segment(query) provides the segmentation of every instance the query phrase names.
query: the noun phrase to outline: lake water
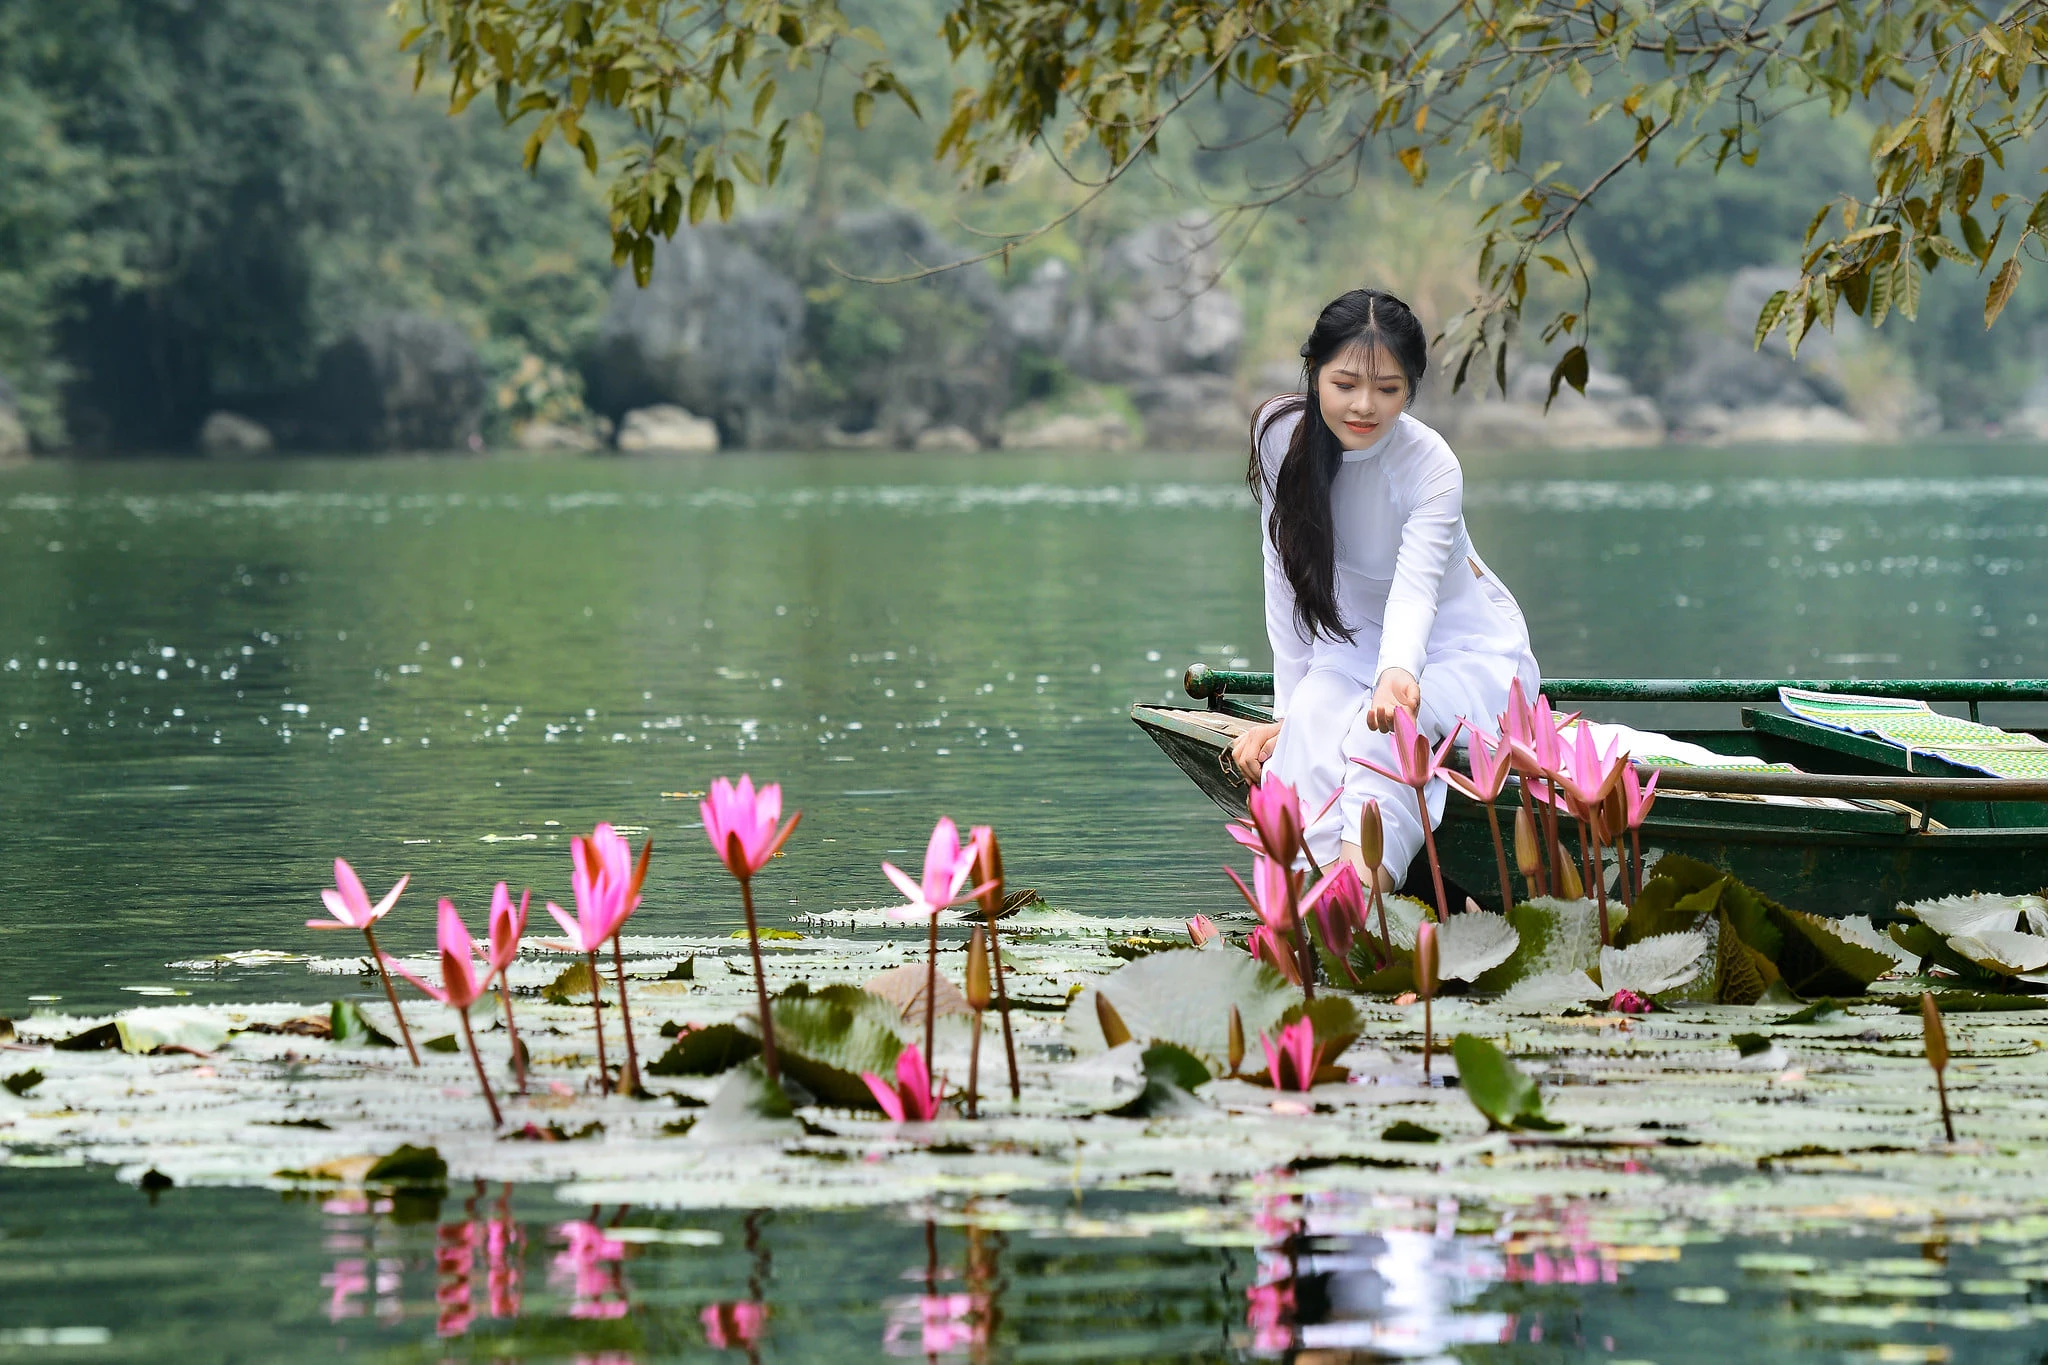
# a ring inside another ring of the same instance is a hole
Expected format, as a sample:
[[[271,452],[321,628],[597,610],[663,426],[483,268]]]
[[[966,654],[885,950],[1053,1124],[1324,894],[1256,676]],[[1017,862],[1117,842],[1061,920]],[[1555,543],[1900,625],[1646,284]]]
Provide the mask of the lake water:
[[[1131,701],[1168,699],[1186,663],[1265,667],[1252,509],[1235,460],[1190,457],[924,458],[843,456],[657,461],[327,461],[38,465],[0,474],[0,1011],[112,1009],[157,996],[319,998],[293,967],[223,977],[166,965],[235,949],[327,947],[302,928],[339,853],[377,888],[410,871],[417,891],[479,909],[499,878],[566,900],[566,833],[601,819],[648,828],[657,845],[642,931],[718,931],[739,923],[728,880],[701,844],[692,794],[721,773],[780,780],[804,824],[762,895],[768,917],[888,902],[879,860],[914,858],[937,813],[999,827],[1012,882],[1080,911],[1230,906],[1218,817],[1125,717]],[[290,1359],[344,1349],[390,1359],[671,1359],[711,1350],[702,1306],[769,1294],[768,1355],[797,1360],[922,1353],[924,1224],[915,1216],[779,1215],[767,1229],[692,1220],[717,1246],[643,1240],[586,1273],[626,1272],[627,1317],[578,1312],[575,1282],[548,1285],[557,1258],[606,1242],[563,1227],[624,1214],[560,1209],[543,1190],[452,1200],[420,1223],[231,1191],[171,1191],[153,1207],[100,1172],[32,1169],[0,1166],[0,1358]],[[1468,515],[1476,542],[1522,600],[1548,675],[2026,676],[2048,674],[2048,460],[2011,446],[1868,451],[1545,454],[1468,460]],[[1404,1287],[1378,1270],[1390,1228],[1471,1269],[1405,1355],[1443,1354],[1468,1327],[1515,1359],[1726,1359],[1730,1330],[1751,1333],[1753,1359],[1825,1359],[1952,1336],[1954,1325],[1824,1332],[1780,1279],[1737,1268],[1751,1242],[1702,1238],[1678,1259],[1548,1258],[1548,1280],[1488,1220],[1415,1209],[1378,1222],[1337,1208],[1327,1233],[1275,1239],[1341,1268],[1314,1288],[1329,1351],[1382,1349]],[[1261,1352],[1256,1286],[1277,1281],[1269,1250],[1189,1246],[1164,1216],[1091,1203],[981,1218],[1008,1288],[997,1358],[1184,1358]],[[489,1314],[483,1243],[495,1218],[526,1249],[520,1314]],[[475,1259],[474,1324],[437,1338],[436,1265]],[[2025,1313],[1961,1341],[2018,1361],[2048,1344]],[[966,1214],[943,1210],[944,1294],[967,1293]],[[1923,1253],[1850,1246],[1800,1249],[1820,1266]],[[430,917],[419,912],[388,931],[394,947],[425,948]],[[1944,1272],[1957,1283],[2004,1281],[1976,1265]]]

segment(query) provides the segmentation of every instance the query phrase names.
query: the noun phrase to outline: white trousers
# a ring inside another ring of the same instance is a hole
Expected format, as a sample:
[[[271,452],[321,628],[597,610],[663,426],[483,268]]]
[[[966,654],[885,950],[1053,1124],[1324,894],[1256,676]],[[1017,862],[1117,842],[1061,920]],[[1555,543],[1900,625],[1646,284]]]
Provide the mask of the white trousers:
[[[1297,789],[1308,824],[1305,841],[1318,864],[1327,870],[1336,864],[1342,842],[1357,841],[1360,819],[1368,799],[1379,803],[1384,840],[1383,864],[1398,887],[1424,846],[1424,825],[1415,790],[1352,760],[1361,757],[1394,771],[1392,735],[1371,730],[1366,719],[1374,689],[1344,668],[1314,664],[1295,689],[1268,767]],[[1516,675],[1515,661],[1455,655],[1429,659],[1421,685],[1418,728],[1436,748],[1464,716],[1491,736],[1497,735],[1496,717],[1506,709],[1508,685]],[[1424,789],[1432,829],[1442,821],[1447,785],[1437,778]]]

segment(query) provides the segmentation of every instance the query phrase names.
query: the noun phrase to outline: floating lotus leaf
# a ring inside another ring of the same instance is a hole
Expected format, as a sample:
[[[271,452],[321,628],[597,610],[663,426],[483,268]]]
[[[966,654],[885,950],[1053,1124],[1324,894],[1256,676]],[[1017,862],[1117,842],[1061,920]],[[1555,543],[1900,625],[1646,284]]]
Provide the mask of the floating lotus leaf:
[[[1783,931],[1783,948],[1775,961],[1786,985],[1800,996],[1862,994],[1871,982],[1895,969],[1897,962],[1892,955],[1864,946],[1843,935],[1830,920],[1770,904],[1772,922]]]
[[[770,1083],[758,1059],[733,1069],[685,1136],[689,1142],[719,1144],[763,1142],[798,1134],[803,1130],[795,1120],[792,1102],[782,1089]]]
[[[398,1148],[378,1159],[363,1173],[362,1180],[365,1185],[385,1185],[403,1188],[432,1188],[446,1185],[448,1172],[447,1163],[435,1148],[401,1144]]]
[[[924,962],[911,962],[882,972],[861,983],[863,989],[888,1001],[897,1008],[901,1019],[921,1025],[925,1015],[925,991],[929,969]],[[964,993],[943,975],[939,974],[934,992],[937,1002],[936,1017],[952,1015],[971,1016],[974,1012]]]
[[[1568,971],[1548,972],[1526,977],[1517,982],[1500,997],[1498,1005],[1509,1010],[1542,1009],[1606,998],[1607,993],[1584,970],[1573,969]]]
[[[331,1039],[336,1045],[346,1048],[396,1048],[398,1043],[377,1029],[353,1002],[338,999],[330,1003],[329,1023]]]
[[[727,1022],[679,1032],[669,1049],[645,1068],[647,1074],[657,1076],[705,1076],[719,1074],[759,1054],[761,1050],[758,1038]]]
[[[2006,895],[1974,894],[1945,897],[1901,906],[1900,910],[1943,936],[1978,935],[1987,930],[2014,930],[2024,917],[2034,932],[2048,934],[2048,904],[2038,895]]]
[[[1507,961],[1519,945],[1521,938],[1507,917],[1482,912],[1453,915],[1440,926],[1438,938],[1439,976],[1446,980],[1475,981],[1485,972]]]
[[[1491,1042],[1474,1034],[1461,1033],[1453,1040],[1452,1049],[1464,1093],[1494,1129],[1554,1131],[1564,1126],[1543,1116],[1537,1083]]]
[[[1097,990],[1107,997],[1135,1039],[1173,1042],[1202,1058],[1214,1072],[1227,1066],[1229,1017],[1233,1004],[1239,1010],[1248,1044],[1260,1031],[1272,1032],[1287,1009],[1300,1001],[1300,992],[1269,966],[1239,953],[1217,954],[1186,948],[1156,953],[1129,964],[1076,995],[1066,1011],[1065,1037],[1078,1053],[1100,1052],[1104,1046],[1095,1000]]]
[[[781,1071],[804,1086],[825,1104],[867,1109],[876,1108],[873,1095],[860,1075],[867,1071],[891,1078],[902,1043],[897,1031],[899,1016],[894,1004],[857,987],[837,983],[813,992],[787,992],[770,1002]],[[741,1016],[740,1027],[750,1032],[757,1026],[754,1015]]]
[[[1472,979],[1476,991],[1504,992],[1523,980],[1585,972],[1598,966],[1600,946],[1598,907],[1590,900],[1567,901],[1541,896],[1512,908],[1504,918],[1517,934],[1517,945],[1506,959]],[[1626,913],[1622,905],[1610,905],[1610,924],[1626,924]]]
[[[1381,1140],[1391,1142],[1418,1143],[1435,1143],[1441,1141],[1441,1134],[1437,1131],[1408,1120],[1397,1120],[1381,1132]]]
[[[1210,1108],[1194,1096],[1193,1091],[1212,1080],[1209,1069],[1201,1060],[1185,1049],[1170,1043],[1154,1043],[1142,1052],[1144,1088],[1137,1098],[1111,1112],[1116,1117],[1147,1118],[1185,1116],[1204,1113]]]
[[[560,973],[542,989],[542,996],[548,1003],[558,1005],[589,1004],[593,991],[593,978],[587,961],[578,961]]]
[[[1600,955],[1600,980],[1603,991],[1610,996],[1625,989],[1650,998],[1674,991],[1699,977],[1713,966],[1713,944],[1707,934],[1693,931],[1666,934],[1644,939],[1624,949],[1603,948]]]
[[[1947,944],[1952,950],[1980,966],[2008,975],[2037,972],[2048,966],[2048,937],[2007,929],[1985,928],[1973,934],[1955,934],[1947,937]]]
[[[144,1009],[129,1012],[115,1021],[123,1051],[134,1053],[148,1053],[160,1047],[184,1048],[199,1052],[214,1052],[227,1043],[229,1032],[224,1023],[201,1012],[169,1009]]]

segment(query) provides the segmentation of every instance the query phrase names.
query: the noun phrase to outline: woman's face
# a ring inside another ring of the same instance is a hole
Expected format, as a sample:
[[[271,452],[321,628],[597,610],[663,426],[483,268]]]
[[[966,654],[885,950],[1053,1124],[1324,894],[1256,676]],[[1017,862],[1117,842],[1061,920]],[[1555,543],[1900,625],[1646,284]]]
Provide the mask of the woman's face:
[[[1377,346],[1351,348],[1332,357],[1320,370],[1317,383],[1318,399],[1324,419],[1345,450],[1361,450],[1378,441],[1402,412],[1409,396],[1407,379],[1391,355]]]

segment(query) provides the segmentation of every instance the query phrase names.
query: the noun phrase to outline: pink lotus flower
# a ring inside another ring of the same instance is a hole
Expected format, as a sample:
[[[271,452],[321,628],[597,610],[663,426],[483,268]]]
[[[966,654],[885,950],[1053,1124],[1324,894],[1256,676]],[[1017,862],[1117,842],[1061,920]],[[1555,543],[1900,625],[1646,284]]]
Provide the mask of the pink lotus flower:
[[[1302,810],[1297,790],[1268,768],[1259,784],[1251,789],[1247,797],[1250,819],[1265,853],[1285,866],[1291,866],[1300,851],[1304,825]]]
[[[517,959],[521,939],[527,925],[531,891],[524,892],[516,909],[510,900],[507,884],[501,881],[494,889],[489,922],[489,936],[485,946],[486,959],[491,972],[502,977],[509,965]]]
[[[1616,992],[1611,1000],[1611,1008],[1616,1012],[1626,1014],[1645,1014],[1652,1011],[1654,1006],[1651,1000],[1633,990],[1625,988]]]
[[[712,1303],[700,1311],[700,1321],[704,1328],[708,1345],[715,1349],[749,1349],[759,1342],[765,1327],[767,1308],[765,1304],[748,1300]]]
[[[778,829],[782,803],[780,784],[766,784],[756,792],[749,775],[743,775],[736,786],[723,776],[714,780],[707,799],[699,804],[705,831],[716,853],[735,877],[746,882],[761,870],[783,846],[801,818],[800,811]]]
[[[567,949],[593,955],[609,941],[641,903],[631,847],[608,823],[599,823],[589,837],[572,837],[572,887],[577,914],[573,920],[557,905],[550,901],[546,907],[562,928],[569,941]]]
[[[409,882],[410,874],[403,875],[386,895],[374,905],[370,903],[364,886],[348,862],[338,857],[335,861],[336,888],[322,890],[321,898],[333,917],[333,921],[309,920],[306,927],[318,930],[348,929],[367,930],[384,917],[394,906]]]
[[[475,1043],[469,1009],[488,987],[492,970],[474,962],[475,943],[451,900],[443,897],[439,903],[438,938],[442,983],[437,989],[394,960],[385,960],[426,994],[456,1010],[495,1127],[504,1122]]]
[[[1619,780],[1621,769],[1629,765],[1617,741],[1603,752],[1589,724],[1582,722],[1575,727],[1564,771],[1560,774],[1566,794],[1586,812],[1597,811]]]
[[[1198,913],[1186,922],[1187,933],[1193,945],[1199,948],[1216,939],[1220,934],[1219,928],[1211,918]]]
[[[862,1077],[882,1110],[896,1123],[929,1122],[936,1116],[938,1104],[931,1090],[930,1078],[924,1056],[913,1044],[899,1052],[896,1064],[896,1082],[893,1087],[876,1073],[864,1072]]]
[[[1367,909],[1365,888],[1354,866],[1348,861],[1343,861],[1303,897],[1300,911],[1306,916],[1312,916],[1325,945],[1341,961],[1348,958],[1357,931],[1364,926]]]
[[[1223,869],[1265,926],[1283,934],[1291,934],[1295,910],[1291,874],[1285,865],[1263,854],[1254,854],[1253,883],[1249,888],[1235,871],[1227,866]]]
[[[1630,830],[1637,830],[1644,824],[1656,798],[1659,774],[1654,772],[1647,784],[1640,783],[1634,765],[1624,762],[1621,766],[1621,782],[1625,803],[1625,823]]]
[[[1269,1073],[1274,1089],[1306,1092],[1312,1088],[1319,1061],[1317,1045],[1312,1023],[1306,1016],[1281,1030],[1277,1044],[1261,1031],[1259,1039],[1268,1059]]]
[[[1351,759],[1394,781],[1420,790],[1441,773],[1455,737],[1455,731],[1433,752],[1404,706],[1395,710],[1392,746],[1395,767],[1391,770],[1366,759],[1355,757]]]
[[[1273,926],[1261,924],[1248,935],[1247,948],[1252,957],[1273,967],[1293,985],[1299,986],[1301,982],[1299,963],[1290,944]]]
[[[421,1062],[375,937],[374,924],[391,910],[409,882],[409,874],[403,875],[381,901],[372,907],[360,879],[345,860],[337,858],[335,864],[336,888],[321,891],[322,901],[334,917],[333,921],[307,921],[307,927],[320,930],[354,928],[363,933],[412,1064],[417,1067]]]
[[[888,912],[891,918],[905,919],[923,915],[934,916],[964,898],[963,892],[974,871],[978,855],[972,842],[963,846],[956,825],[949,817],[939,817],[930,838],[923,865],[921,882],[912,881],[906,874],[887,861],[882,862],[883,873],[910,899],[907,904],[893,908]]]
[[[1490,740],[1479,728],[1461,720],[1459,724],[1469,735],[1466,751],[1471,772],[1470,778],[1448,768],[1443,773],[1444,779],[1473,801],[1490,803],[1499,797],[1512,770],[1510,743],[1503,739]]]
[[[441,963],[442,985],[437,987],[420,978],[395,959],[385,959],[389,965],[429,996],[455,1009],[466,1011],[487,989],[491,973],[488,967],[474,962],[474,942],[452,900],[443,897],[439,903],[438,946]]]

